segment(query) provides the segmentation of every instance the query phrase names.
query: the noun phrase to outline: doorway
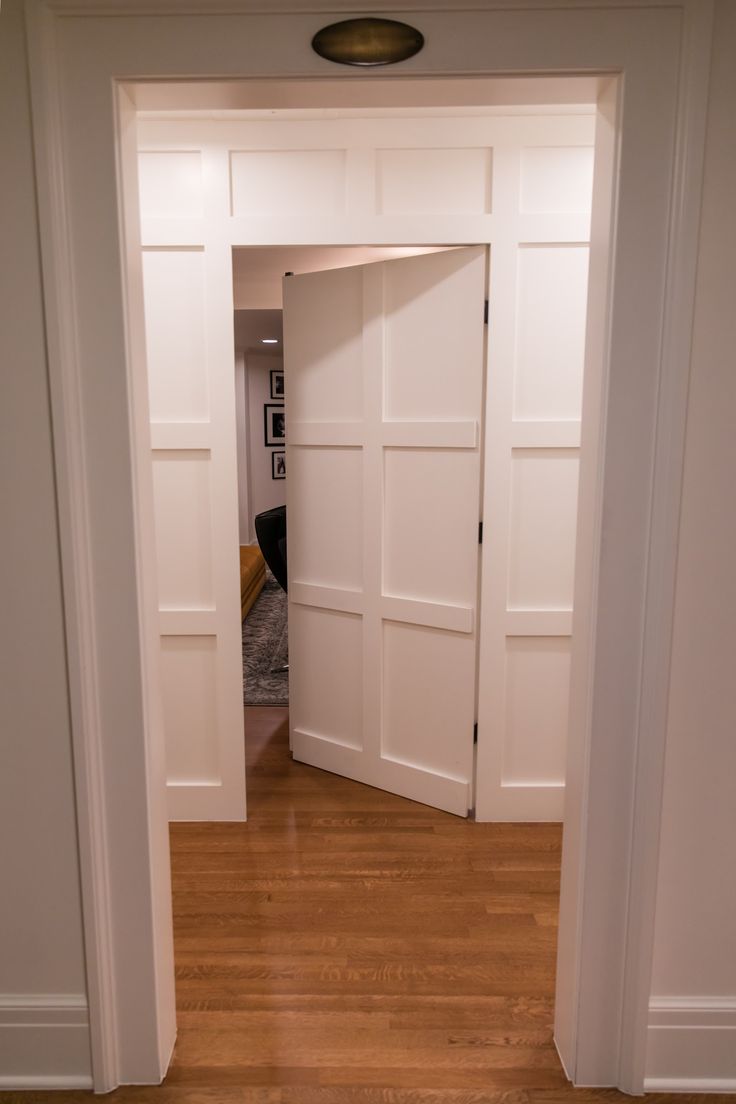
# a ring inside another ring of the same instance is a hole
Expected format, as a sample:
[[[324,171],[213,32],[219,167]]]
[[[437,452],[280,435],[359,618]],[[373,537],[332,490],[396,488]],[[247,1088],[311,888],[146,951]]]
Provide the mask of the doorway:
[[[521,107],[381,109],[333,109],[329,120],[309,111],[243,111],[215,120],[144,112],[140,123],[144,256],[171,269],[195,263],[201,274],[190,290],[185,318],[201,316],[223,357],[221,296],[228,293],[232,276],[224,273],[223,236],[234,244],[236,263],[234,298],[243,307],[263,310],[279,301],[281,272],[304,270],[303,257],[312,247],[244,247],[243,236],[311,235],[318,217],[322,236],[335,239],[368,230],[375,239],[416,232],[418,218],[426,235],[486,240],[491,246],[489,355],[493,362],[493,387],[486,397],[493,420],[494,472],[472,522],[468,544],[475,574],[482,514],[494,518],[481,551],[496,589],[486,623],[505,624],[509,606],[520,624],[482,645],[497,669],[493,695],[475,704],[470,690],[458,740],[471,741],[476,721],[480,760],[493,731],[497,734],[491,769],[483,768],[477,808],[489,819],[560,819],[564,765],[573,559],[594,117],[590,104],[567,104],[544,113],[530,104]],[[431,583],[402,582],[398,591],[421,601],[425,591],[452,605],[458,596],[472,621],[477,594],[462,590],[471,565],[464,552],[461,564],[447,565],[444,599]],[[529,596],[524,578],[509,595],[501,548],[511,539],[528,575],[538,576]],[[540,677],[548,688],[543,708],[545,732],[534,717],[519,716],[518,702]],[[551,509],[548,537],[558,545],[547,567],[539,562],[543,504],[560,503],[558,518]],[[321,268],[357,258],[354,249],[322,246]],[[448,378],[441,417],[455,417],[460,388],[453,390]],[[471,764],[462,771],[469,796],[452,802],[453,809],[473,807]],[[514,675],[521,690],[506,687],[507,652],[516,642]],[[447,365],[460,356],[462,331],[445,341]],[[483,334],[482,302],[475,318],[459,328]],[[176,220],[160,211],[161,196],[173,197]],[[209,819],[238,816],[237,806],[228,802]],[[222,469],[210,451],[211,478],[221,487]],[[217,798],[216,777],[205,778],[210,808]],[[387,461],[401,457],[402,470],[415,451],[388,451]],[[405,519],[415,496],[407,486],[400,512]],[[478,409],[472,447],[479,451],[482,417]],[[442,786],[454,787],[460,775],[448,766]],[[214,680],[220,644],[215,642],[210,671]],[[185,794],[180,777],[173,795],[180,804]],[[427,384],[419,371],[414,390],[418,396]],[[412,541],[423,527],[410,526],[404,537]],[[228,206],[211,220],[230,187]],[[435,550],[442,545],[439,528],[430,541]],[[173,277],[164,283],[168,311]],[[407,762],[407,752],[396,748],[397,763]],[[511,765],[507,780],[500,762],[505,758]],[[332,397],[323,397],[329,421]],[[219,379],[211,384],[213,394],[224,387]],[[384,258],[401,251],[385,247]],[[489,660],[481,660],[487,682]],[[421,252],[419,243],[403,252]]]
[[[608,255],[606,230],[602,225],[598,251],[600,287],[606,282],[609,258],[613,286],[621,291],[610,303],[603,294],[594,311],[597,335],[590,348],[612,369],[590,400],[594,408],[607,397],[606,483],[598,483],[603,470],[603,455],[590,460],[591,481],[603,496],[604,506],[628,471],[643,475],[626,493],[626,509],[607,520],[607,549],[625,549],[627,592],[621,595],[595,531],[586,546],[587,578],[599,612],[595,630],[583,625],[584,650],[590,652],[593,718],[585,694],[572,728],[581,735],[579,749],[591,747],[568,805],[568,897],[570,904],[563,929],[567,951],[558,989],[558,1038],[575,1077],[588,1083],[610,1083],[609,1077],[636,1087],[636,1061],[629,1044],[618,1050],[617,1026],[624,1006],[638,1016],[645,1004],[646,968],[641,985],[621,987],[623,964],[647,947],[627,933],[643,930],[646,945],[652,917],[640,893],[629,898],[630,856],[641,871],[642,846],[650,858],[657,855],[651,832],[637,818],[642,801],[650,812],[659,808],[659,795],[649,767],[634,788],[637,724],[627,702],[639,700],[641,647],[649,655],[641,630],[643,601],[649,607],[652,586],[645,583],[644,566],[651,549],[641,518],[650,518],[653,483],[648,476],[660,436],[653,431],[661,403],[669,410],[678,438],[681,418],[668,409],[655,381],[661,361],[663,333],[680,332],[678,305],[686,307],[681,282],[664,280],[673,262],[666,247],[669,211],[660,196],[668,194],[674,166],[697,169],[697,152],[685,142],[675,158],[672,136],[684,133],[690,107],[697,112],[703,81],[696,77],[691,90],[678,99],[680,13],[663,9],[647,13],[647,24],[631,28],[638,14],[623,10],[570,11],[566,18],[566,34],[550,37],[546,13],[435,12],[423,17],[435,29],[438,53],[426,73],[458,72],[457,42],[462,44],[464,66],[472,65],[478,73],[549,71],[625,72],[627,81],[627,116],[621,131],[615,81],[603,89],[599,107],[608,129],[610,165],[617,165],[618,140],[622,139],[623,171],[609,178],[619,182],[615,253]],[[55,402],[60,438],[65,449],[78,440],[108,478],[82,477],[95,527],[86,526],[82,515],[82,574],[102,603],[97,607],[98,630],[107,641],[105,615],[114,616],[116,648],[98,653],[97,671],[80,664],[80,682],[98,692],[105,725],[74,728],[83,757],[89,731],[104,745],[106,766],[98,786],[79,780],[83,795],[103,791],[121,776],[116,767],[149,762],[148,721],[135,659],[126,668],[126,708],[116,720],[109,687],[121,685],[117,657],[129,647],[131,656],[153,655],[156,648],[150,614],[152,590],[145,575],[136,582],[131,541],[110,542],[117,535],[121,501],[128,503],[131,451],[119,426],[110,434],[116,406],[108,400],[119,393],[121,410],[125,410],[119,240],[113,199],[114,143],[111,136],[110,89],[120,71],[192,74],[191,43],[200,42],[207,75],[228,71],[264,72],[264,64],[281,73],[314,72],[301,60],[263,61],[264,38],[274,50],[280,16],[242,15],[213,18],[213,37],[201,43],[201,21],[186,14],[168,18],[165,40],[148,34],[141,18],[132,17],[110,37],[111,22],[82,19],[66,22],[64,43],[43,39],[59,64],[58,84],[55,69],[33,64],[34,97],[38,93],[42,120],[55,118],[57,96],[76,117],[77,97],[84,96],[86,126],[76,134],[55,126],[40,129],[40,171],[47,188],[44,210],[66,226],[79,248],[72,255],[54,235],[43,244],[52,268],[61,256],[75,283],[94,290],[111,326],[90,319],[86,295],[76,296],[63,280],[50,281],[53,302],[75,319],[84,353],[79,359],[62,344],[58,357],[61,398],[83,378],[90,403],[99,392],[101,417],[92,426]],[[161,824],[154,784],[144,786],[152,838],[131,839],[128,804],[119,833],[115,805],[107,805],[109,875],[133,912],[151,917],[151,901],[158,898],[149,875],[159,869]],[[145,1079],[146,1062],[160,1070],[172,1021],[166,1019],[167,987],[156,984],[150,1000],[140,1003],[145,980],[113,993],[121,1029],[133,1016],[144,1044],[152,1035],[140,1021],[141,1008],[151,1008],[151,1031],[161,1046],[155,1053],[138,1048],[125,1052],[123,1065]],[[92,574],[84,572],[84,550],[94,551],[93,561],[120,567],[114,595],[102,591]],[[124,955],[122,935],[106,922],[105,895],[92,896],[91,931],[108,932],[115,956]],[[64,203],[49,165],[61,165],[65,177],[70,165],[95,164],[90,186],[76,176]],[[154,910],[157,978],[166,979],[166,908]],[[80,803],[80,838],[94,839],[100,808]],[[93,36],[97,48],[94,69],[79,64],[79,32]],[[620,658],[616,688],[609,686],[597,658]],[[654,542],[669,565],[669,523],[655,527]],[[645,698],[660,702],[661,679],[642,675]],[[622,411],[628,418],[632,403],[621,403],[627,388],[638,395],[636,423],[622,424]],[[662,724],[649,742],[647,763],[660,761]],[[72,494],[60,508],[64,521],[79,518],[79,504]],[[74,147],[74,156],[45,160],[48,146]],[[685,185],[687,216],[697,207],[697,187]],[[85,866],[85,900],[101,885]],[[100,993],[93,987],[90,998],[104,1038],[107,1020],[98,1018]],[[677,478],[664,477],[667,501],[675,501]],[[649,277],[638,289],[635,302],[625,291],[646,271]],[[128,379],[136,418],[141,408],[134,380]],[[663,386],[669,395],[681,368],[669,372]],[[700,54],[694,39],[687,56],[697,66]],[[636,812],[631,822],[621,820],[622,803]],[[76,566],[79,540],[66,545]],[[233,23],[243,24],[244,38],[232,36]],[[660,605],[651,614],[667,630]],[[656,58],[659,81],[651,83],[651,65]],[[391,82],[371,81],[374,89],[387,90]],[[79,640],[71,633],[70,648],[76,656]],[[259,36],[249,34],[253,19],[259,24]],[[93,219],[93,238],[81,228]],[[106,457],[103,443],[108,442],[114,453]],[[113,525],[105,525],[115,503]],[[605,932],[605,949],[595,931]],[[595,825],[586,810],[596,808]]]

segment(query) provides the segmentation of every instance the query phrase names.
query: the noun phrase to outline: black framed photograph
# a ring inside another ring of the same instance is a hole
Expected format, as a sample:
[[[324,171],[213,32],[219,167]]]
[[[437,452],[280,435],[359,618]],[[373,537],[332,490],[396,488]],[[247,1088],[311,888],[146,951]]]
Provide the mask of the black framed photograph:
[[[275,400],[284,400],[284,374],[283,370],[270,370],[270,397]]]
[[[285,410],[283,405],[268,404],[264,404],[264,426],[265,446],[281,445],[285,444]]]
[[[272,459],[272,479],[276,480],[285,479],[286,475],[286,468],[285,451],[275,451],[271,453]]]

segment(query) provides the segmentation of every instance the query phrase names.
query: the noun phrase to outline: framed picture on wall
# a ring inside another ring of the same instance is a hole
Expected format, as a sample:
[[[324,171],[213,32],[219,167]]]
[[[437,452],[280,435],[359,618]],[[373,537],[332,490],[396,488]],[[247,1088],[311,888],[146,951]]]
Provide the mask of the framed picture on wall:
[[[271,453],[272,461],[272,479],[277,480],[286,478],[286,468],[285,451],[275,451]]]
[[[285,444],[285,411],[283,405],[268,404],[264,404],[264,433],[266,446],[281,445]]]
[[[284,400],[284,374],[283,370],[270,370],[270,397],[275,400]]]

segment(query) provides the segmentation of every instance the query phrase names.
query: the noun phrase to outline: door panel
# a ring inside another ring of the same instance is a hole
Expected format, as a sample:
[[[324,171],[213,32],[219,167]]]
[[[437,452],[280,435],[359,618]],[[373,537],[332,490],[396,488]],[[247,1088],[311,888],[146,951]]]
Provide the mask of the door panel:
[[[296,759],[464,816],[471,805],[476,664],[480,431],[484,349],[485,249],[477,247],[285,279],[284,284],[284,344],[287,391],[290,699],[292,749]]]

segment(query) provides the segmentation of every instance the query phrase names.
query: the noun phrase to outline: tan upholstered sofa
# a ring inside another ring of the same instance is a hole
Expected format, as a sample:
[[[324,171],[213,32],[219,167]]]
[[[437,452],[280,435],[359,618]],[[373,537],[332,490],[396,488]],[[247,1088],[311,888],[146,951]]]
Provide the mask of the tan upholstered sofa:
[[[256,546],[240,546],[241,612],[241,620],[245,618],[259,594],[265,582],[265,562],[260,549]]]

